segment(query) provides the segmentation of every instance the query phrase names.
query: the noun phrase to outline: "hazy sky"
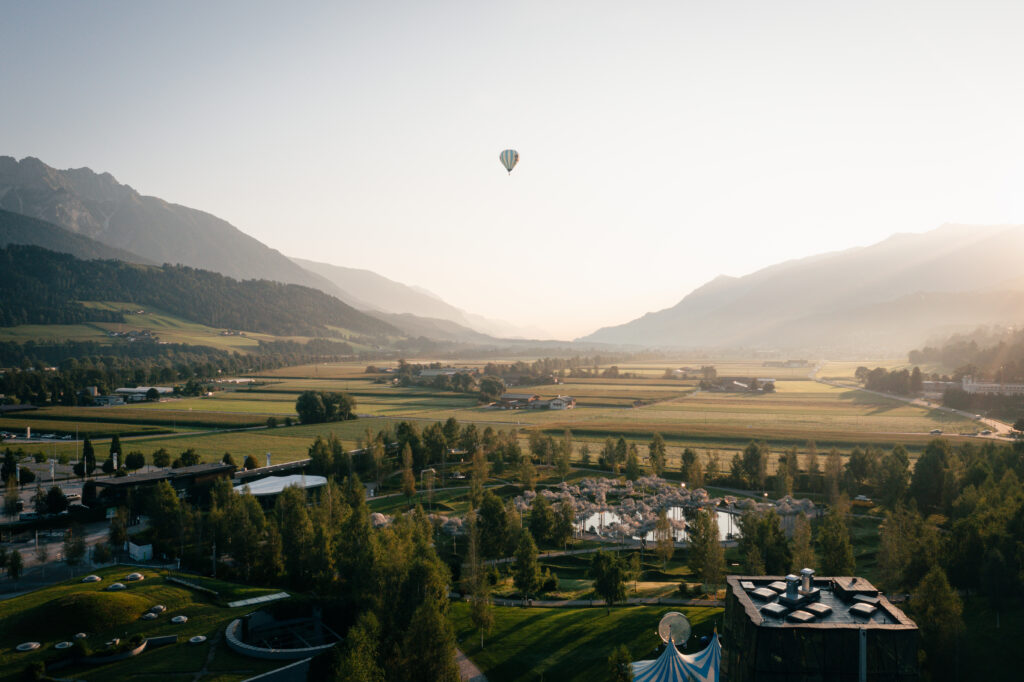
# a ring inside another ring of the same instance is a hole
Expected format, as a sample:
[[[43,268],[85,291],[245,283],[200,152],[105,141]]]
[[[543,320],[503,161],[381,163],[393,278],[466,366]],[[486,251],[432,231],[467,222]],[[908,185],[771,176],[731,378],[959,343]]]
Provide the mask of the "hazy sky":
[[[896,231],[924,231],[946,222],[1024,223],[1024,2],[690,2],[354,2],[342,3],[26,2],[3,0],[0,39],[0,154],[33,155],[59,168],[86,166],[111,173],[137,190],[214,213],[288,255],[371,269],[399,281],[424,286],[464,309],[572,337],[667,306],[717,274],[741,275],[781,260],[877,241]],[[507,146],[520,150],[520,164],[509,177],[497,156]]]

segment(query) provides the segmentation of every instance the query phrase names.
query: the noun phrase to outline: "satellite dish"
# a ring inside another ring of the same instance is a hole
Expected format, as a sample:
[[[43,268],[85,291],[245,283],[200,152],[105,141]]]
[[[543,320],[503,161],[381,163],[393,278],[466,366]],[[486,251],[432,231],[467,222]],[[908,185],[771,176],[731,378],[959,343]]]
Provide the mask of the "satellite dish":
[[[684,645],[688,639],[691,633],[691,626],[685,615],[679,612],[670,612],[665,614],[659,623],[658,630],[659,637],[667,644],[670,640],[676,646]]]

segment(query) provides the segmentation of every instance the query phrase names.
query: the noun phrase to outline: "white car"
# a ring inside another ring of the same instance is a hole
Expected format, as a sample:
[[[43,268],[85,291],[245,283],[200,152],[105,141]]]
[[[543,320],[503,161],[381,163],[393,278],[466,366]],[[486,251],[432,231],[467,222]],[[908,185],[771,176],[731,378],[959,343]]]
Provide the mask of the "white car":
[[[86,583],[100,582],[103,579],[97,575],[89,575],[84,577],[81,582]]]

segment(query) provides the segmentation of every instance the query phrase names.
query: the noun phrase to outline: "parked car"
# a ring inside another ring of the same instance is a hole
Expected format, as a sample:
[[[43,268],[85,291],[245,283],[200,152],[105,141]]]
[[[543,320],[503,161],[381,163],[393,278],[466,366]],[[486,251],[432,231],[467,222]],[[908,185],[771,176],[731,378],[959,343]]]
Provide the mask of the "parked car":
[[[943,433],[941,429],[934,429],[930,431],[931,436],[932,435],[940,435]]]

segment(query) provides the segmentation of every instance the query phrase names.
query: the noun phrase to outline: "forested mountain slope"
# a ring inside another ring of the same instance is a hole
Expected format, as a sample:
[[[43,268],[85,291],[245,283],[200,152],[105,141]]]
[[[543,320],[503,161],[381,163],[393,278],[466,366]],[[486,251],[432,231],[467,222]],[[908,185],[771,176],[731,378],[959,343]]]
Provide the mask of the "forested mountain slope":
[[[278,335],[339,336],[331,326],[366,335],[398,334],[398,330],[385,322],[369,316],[316,289],[264,280],[239,281],[216,273],[183,266],[146,266],[110,260],[83,260],[33,246],[7,245],[0,252],[0,326],[24,324],[71,324],[94,320],[109,320],[118,313],[85,308],[78,301],[121,301],[153,306],[180,317],[214,327],[263,332]]]

